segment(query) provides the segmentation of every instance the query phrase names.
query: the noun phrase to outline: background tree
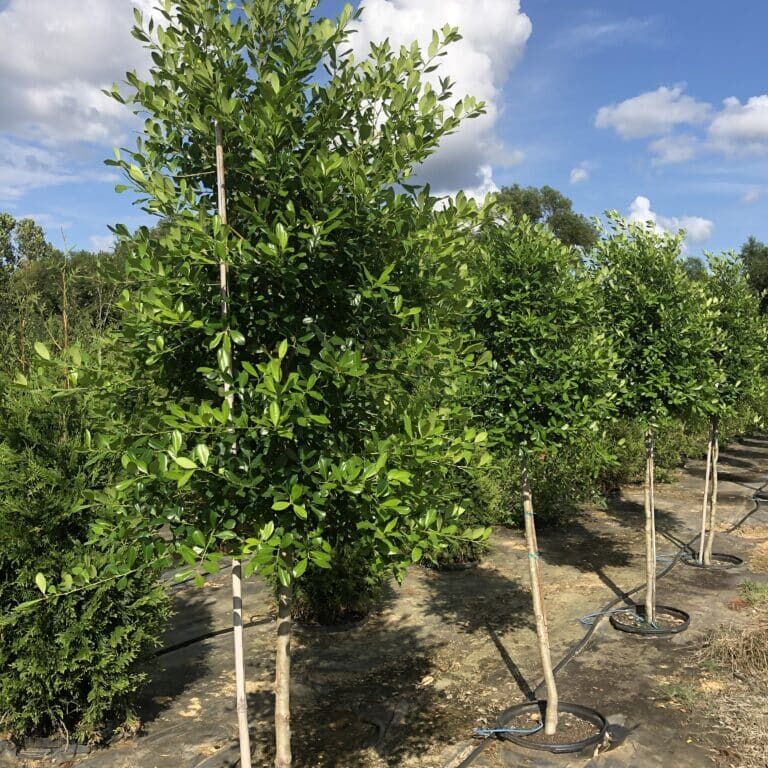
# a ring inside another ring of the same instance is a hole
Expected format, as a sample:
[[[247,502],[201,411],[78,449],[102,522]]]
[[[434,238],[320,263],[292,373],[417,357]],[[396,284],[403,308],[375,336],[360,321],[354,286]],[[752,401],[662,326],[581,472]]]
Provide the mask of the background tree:
[[[707,268],[700,258],[692,256],[688,256],[683,262],[683,267],[691,280],[698,281],[704,281],[707,277]]]
[[[134,476],[114,488],[120,499],[133,496],[151,527],[170,523],[182,559],[215,569],[226,551],[278,583],[279,615],[275,718],[277,767],[291,764],[289,716],[290,609],[294,582],[312,565],[329,569],[344,546],[363,553],[373,572],[402,574],[407,565],[463,535],[479,539],[486,531],[459,532],[463,501],[452,476],[481,457],[485,436],[469,425],[451,390],[476,367],[476,356],[455,330],[468,278],[461,260],[471,244],[475,209],[462,195],[440,211],[428,190],[406,186],[412,170],[434,151],[442,138],[481,110],[471,98],[453,104],[447,77],[434,90],[426,76],[458,33],[448,26],[434,36],[426,56],[414,45],[393,52],[388,43],[372,47],[369,57],[358,63],[345,51],[351,7],[336,21],[314,18],[315,1],[297,0],[246,3],[235,17],[224,0],[190,0],[165,11],[162,29],[140,23],[133,33],[151,49],[154,65],[146,81],[129,73],[130,95],[113,94],[145,117],[145,134],[134,151],[121,153],[116,161],[148,210],[164,220],[164,226],[131,236],[118,227],[126,246],[129,286],[123,297],[121,348],[132,356],[137,382],[147,373],[159,390],[122,462]],[[217,164],[214,122],[220,127],[228,216],[225,224],[213,185]],[[227,269],[226,314],[221,316],[220,265]]]
[[[529,475],[530,465],[572,443],[577,437],[593,431],[609,416],[616,383],[614,371],[615,356],[604,328],[599,296],[576,251],[558,240],[553,232],[524,218],[519,222],[488,223],[482,235],[484,261],[478,271],[484,276],[474,313],[475,330],[493,355],[494,363],[491,375],[484,382],[483,410],[487,421],[507,449],[521,457],[521,483],[534,612],[541,660],[547,687],[545,734],[552,735],[557,727],[558,696],[551,662]]]
[[[758,400],[765,391],[766,385],[760,374],[761,361],[766,349],[766,327],[760,312],[760,299],[752,292],[741,263],[732,255],[708,257],[709,276],[704,285],[708,303],[716,314],[715,328],[711,354],[718,373],[718,384],[713,412],[710,419],[705,488],[702,511],[702,526],[699,547],[699,561],[708,567],[712,562],[712,551],[715,532],[718,488],[719,426],[722,419],[736,414]]]
[[[740,252],[740,257],[747,274],[747,280],[750,287],[761,299],[761,309],[763,313],[768,312],[768,245],[751,236],[743,246]]]
[[[654,624],[655,618],[656,544],[654,482],[654,430],[675,415],[690,413],[709,413],[713,404],[717,373],[710,353],[712,334],[712,314],[708,308],[702,285],[690,280],[680,259],[682,236],[657,233],[651,224],[626,222],[617,213],[609,213],[613,232],[601,239],[591,255],[595,276],[600,285],[620,361],[618,370],[625,387],[619,399],[620,412],[640,420],[645,430],[646,449],[645,496],[646,530],[646,588],[644,621]]]
[[[571,200],[550,186],[537,187],[522,187],[516,184],[509,187],[503,187],[496,197],[499,207],[509,210],[512,220],[519,221],[525,215],[532,223],[545,223],[564,244],[590,248],[597,241],[598,232],[586,217],[573,211]]]

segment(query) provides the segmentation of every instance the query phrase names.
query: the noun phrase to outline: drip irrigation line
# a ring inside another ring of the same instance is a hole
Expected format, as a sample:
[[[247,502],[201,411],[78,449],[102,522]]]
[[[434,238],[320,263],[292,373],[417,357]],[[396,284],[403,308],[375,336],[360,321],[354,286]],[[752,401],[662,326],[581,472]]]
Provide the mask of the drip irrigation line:
[[[233,627],[229,626],[224,628],[210,631],[201,635],[167,646],[162,647],[154,652],[154,657],[160,657],[204,641],[209,639],[233,632]],[[269,623],[273,621],[273,617],[269,616],[259,619],[252,620],[242,625],[244,629]]]
[[[613,599],[593,614],[583,618],[595,617],[595,621],[586,625],[587,629],[583,637],[572,646],[554,668],[552,673],[556,676],[587,646],[597,629],[603,617],[616,611],[616,606],[644,589],[647,584],[643,583]],[[517,704],[498,715],[495,729],[487,729],[489,733],[456,768],[469,768],[492,742],[496,733],[502,731],[509,712]],[[768,502],[768,496],[761,498],[766,492],[768,481],[766,481],[753,493],[754,508],[746,515],[724,533],[729,534],[736,530],[757,511],[761,502]],[[657,574],[657,581],[668,575],[680,561],[686,551],[692,551],[691,546],[701,535],[700,530],[694,537],[680,546],[679,550],[666,567]],[[536,694],[546,684],[543,678],[532,690],[531,695],[527,697],[530,701],[538,700]]]

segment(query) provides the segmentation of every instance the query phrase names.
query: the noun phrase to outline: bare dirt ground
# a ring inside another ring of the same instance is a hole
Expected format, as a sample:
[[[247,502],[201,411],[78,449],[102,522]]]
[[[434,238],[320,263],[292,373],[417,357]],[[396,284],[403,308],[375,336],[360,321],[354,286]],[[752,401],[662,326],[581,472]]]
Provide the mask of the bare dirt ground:
[[[728,733],[715,728],[703,709],[685,706],[669,693],[687,671],[697,696],[718,696],[693,659],[707,630],[732,620],[741,580],[768,581],[766,573],[750,573],[750,556],[768,558],[768,504],[752,502],[752,496],[768,479],[768,439],[746,439],[721,453],[720,511],[721,527],[714,550],[737,555],[748,561],[740,571],[711,573],[679,563],[658,585],[658,602],[690,612],[691,629],[670,639],[643,639],[615,631],[603,620],[587,646],[558,675],[561,700],[592,706],[608,717],[616,743],[602,754],[557,757],[492,740],[468,762],[480,743],[471,737],[474,728],[492,725],[501,711],[526,699],[540,679],[527,582],[527,559],[520,531],[498,530],[488,558],[476,569],[441,573],[413,567],[402,586],[390,588],[379,611],[363,624],[339,632],[297,627],[294,644],[293,739],[296,768],[435,768],[527,766],[573,768],[703,768],[729,753]],[[84,768],[223,768],[237,765],[231,637],[226,631],[231,603],[224,574],[200,589],[188,586],[177,589],[175,622],[141,705],[142,733],[71,763]],[[586,632],[578,620],[644,581],[642,488],[632,486],[602,508],[589,508],[565,529],[541,531],[542,567],[554,660],[561,658]],[[274,623],[271,599],[261,582],[250,581],[245,595],[248,688],[256,766],[270,765]],[[698,531],[704,471],[702,462],[689,462],[676,482],[657,488],[659,555],[673,554]]]

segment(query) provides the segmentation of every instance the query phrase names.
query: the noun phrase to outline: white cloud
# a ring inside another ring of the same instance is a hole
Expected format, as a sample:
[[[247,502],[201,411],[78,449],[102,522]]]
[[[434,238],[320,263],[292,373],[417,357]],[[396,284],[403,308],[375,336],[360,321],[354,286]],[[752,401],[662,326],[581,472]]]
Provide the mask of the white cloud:
[[[494,180],[492,175],[493,173],[491,165],[483,165],[478,170],[476,177],[479,183],[473,187],[468,187],[464,189],[466,195],[480,201],[484,199],[487,194],[500,191]]]
[[[64,158],[61,154],[48,149],[25,143],[16,142],[0,136],[0,200],[5,201],[16,200],[33,190],[78,180],[77,175],[66,168]]]
[[[598,110],[595,120],[595,125],[600,128],[614,128],[622,138],[631,139],[669,133],[675,126],[683,124],[698,124],[706,121],[711,113],[711,105],[684,94],[684,86],[679,85],[670,88],[663,85],[655,91],[647,92],[613,105],[603,107]]]
[[[758,186],[752,186],[745,191],[741,199],[743,203],[747,204],[751,204],[757,201],[762,198],[764,190]]]
[[[628,217],[630,221],[639,222],[652,222],[659,233],[667,232],[676,233],[682,230],[686,230],[686,244],[701,244],[710,238],[714,229],[714,222],[705,218],[696,216],[670,217],[663,217],[652,210],[650,199],[644,196],[637,196],[630,205]]]
[[[110,252],[114,249],[115,241],[114,235],[93,235],[89,237],[89,242],[92,249],[97,252]]]
[[[635,42],[649,40],[648,32],[654,27],[655,18],[627,18],[618,20],[608,21],[596,19],[573,27],[562,35],[555,44],[558,48],[576,48],[584,52],[590,52],[597,46],[615,45],[627,41]]]
[[[0,100],[0,130],[52,145],[84,141],[107,144],[117,141],[132,118],[130,111],[101,93],[102,89],[123,78],[125,70],[146,67],[146,53],[131,35],[133,5],[148,12],[154,4],[153,0],[9,0],[0,12],[0,80],[3,84]]]
[[[652,164],[657,166],[682,163],[691,160],[696,154],[699,142],[696,137],[687,134],[664,136],[652,142],[649,147],[653,157]]]
[[[724,100],[724,108],[716,114],[709,128],[709,138],[713,147],[729,155],[740,154],[761,154],[768,153],[768,93],[749,98],[743,105],[738,98],[731,97]]]
[[[589,179],[590,175],[589,169],[585,163],[582,163],[578,166],[573,168],[570,172],[570,184],[575,185],[586,181]]]
[[[454,93],[457,98],[470,95],[486,102],[487,114],[475,120],[466,121],[458,132],[445,140],[439,152],[427,161],[422,174],[439,193],[448,193],[464,187],[473,187],[480,177],[480,188],[493,185],[492,164],[508,166],[520,161],[522,153],[505,148],[495,131],[500,112],[500,94],[503,84],[522,55],[532,30],[530,19],[521,11],[520,0],[475,0],[471,3],[454,0],[367,0],[351,41],[357,59],[366,55],[370,43],[388,38],[395,48],[417,39],[424,48],[430,42],[432,30],[442,28],[446,23],[458,27],[463,39],[449,48],[435,76],[450,76],[455,83]]]

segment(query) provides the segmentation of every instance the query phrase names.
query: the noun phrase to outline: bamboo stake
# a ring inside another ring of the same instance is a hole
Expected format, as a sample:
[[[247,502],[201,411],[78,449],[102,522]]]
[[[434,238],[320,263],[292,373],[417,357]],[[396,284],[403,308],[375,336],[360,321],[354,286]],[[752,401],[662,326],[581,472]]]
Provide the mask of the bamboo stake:
[[[653,560],[654,565],[653,574],[652,594],[654,610],[653,611],[654,616],[652,620],[655,621],[657,597],[657,549],[655,493],[655,444],[653,435],[651,432],[650,441],[650,467],[649,471],[650,487],[651,515],[651,537]]]
[[[713,421],[710,419],[705,480],[704,496],[702,507],[702,518],[699,549],[699,555],[698,562],[704,564],[705,543],[707,531],[707,518],[709,503],[709,495],[711,479],[711,473],[713,453]]]
[[[534,512],[527,466],[524,462],[521,474],[521,479],[526,541],[528,553],[529,569],[538,643],[547,694],[547,702],[544,733],[552,736],[556,731],[558,723],[558,694],[552,665],[549,640],[541,582],[540,562],[535,525]]]
[[[719,451],[719,427],[717,418],[715,417],[712,424],[713,436],[712,485],[707,542],[704,554],[704,565],[710,566],[712,559],[712,552],[715,534],[715,527],[718,498],[718,473]]]
[[[655,535],[655,517],[653,485],[653,435],[650,429],[645,434],[646,458],[646,470],[644,488],[646,550],[646,580],[645,617],[646,621],[651,623],[655,622],[655,609],[656,599],[655,592],[656,570]]]
[[[69,323],[68,302],[67,263],[67,257],[65,253],[61,275],[62,289],[62,317],[63,339],[63,349],[66,351],[69,347]],[[65,384],[66,389],[70,389],[70,383],[68,366],[65,366],[64,372]]]
[[[232,577],[233,625],[236,689],[236,699],[240,752],[240,768],[252,768],[251,756],[248,711],[245,675],[242,601],[242,564],[240,559],[233,557],[231,572]],[[223,142],[221,126],[217,120],[215,124],[218,207],[219,217],[223,225],[227,224],[226,193]],[[228,265],[222,260],[219,264],[221,306],[222,321],[226,325],[229,318],[229,302],[230,298],[228,274]],[[225,395],[231,416],[233,411],[234,397],[229,385],[225,383]],[[233,364],[230,358],[228,374],[233,378]]]
[[[293,590],[292,582],[286,587],[281,582],[278,588],[278,613],[275,682],[275,725],[276,747],[275,768],[290,768],[292,764],[290,707],[291,651],[291,642],[292,622],[291,617]]]

